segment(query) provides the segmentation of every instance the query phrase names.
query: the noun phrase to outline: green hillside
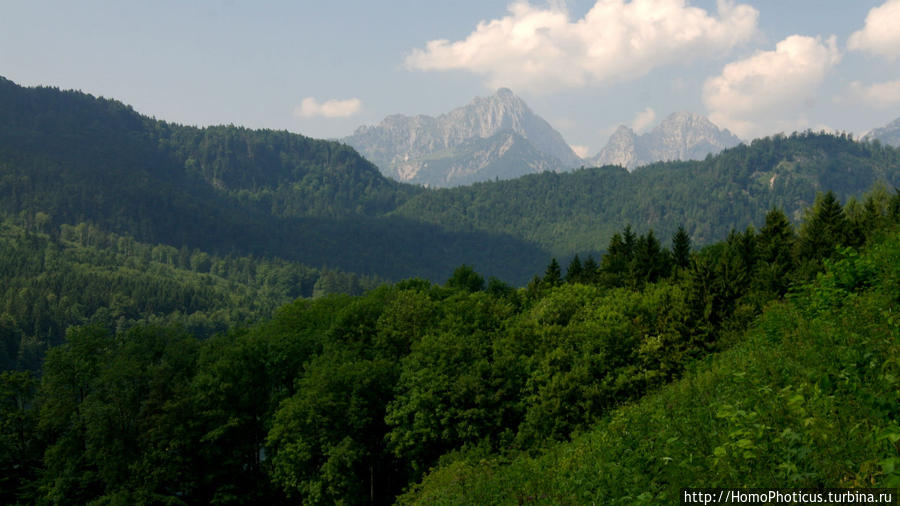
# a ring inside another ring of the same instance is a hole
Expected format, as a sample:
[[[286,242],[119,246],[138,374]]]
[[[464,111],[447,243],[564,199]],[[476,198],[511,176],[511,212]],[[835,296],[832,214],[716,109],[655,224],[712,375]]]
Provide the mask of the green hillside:
[[[699,162],[659,163],[631,172],[611,167],[532,175],[513,180],[436,191],[397,183],[381,176],[376,167],[345,145],[289,133],[227,126],[200,128],[170,124],[143,116],[119,102],[72,91],[22,87],[0,77],[0,212],[9,217],[48,215],[51,227],[86,222],[112,233],[133,236],[137,241],[198,249],[210,253],[278,257],[319,268],[328,267],[396,280],[414,276],[443,281],[461,263],[520,286],[552,256],[567,258],[574,254],[603,251],[614,233],[630,223],[639,234],[651,230],[667,239],[683,224],[696,245],[723,239],[731,230],[761,224],[767,210],[777,205],[797,224],[800,210],[812,203],[817,191],[833,190],[842,201],[859,195],[879,180],[890,186],[900,185],[900,154],[889,146],[856,142],[845,136],[808,133],[762,139]]]
[[[49,227],[47,215],[38,214],[39,223],[27,227],[12,220],[0,220],[0,362],[0,370],[15,369],[39,370],[44,353],[48,348],[63,343],[68,327],[90,324],[123,331],[136,325],[148,324],[181,325],[198,337],[207,337],[235,326],[248,325],[272,316],[276,308],[297,298],[340,293],[360,294],[378,285],[382,280],[331,270],[321,270],[288,261],[229,256],[214,256],[198,250],[137,242],[132,237],[110,234],[88,224],[64,225],[49,235],[40,229]]]
[[[77,92],[45,88],[24,88],[0,77],[0,212],[8,216],[34,217],[38,212],[48,216],[50,227],[87,222],[109,232],[131,236],[140,241],[202,250],[211,253],[278,257],[321,268],[325,267],[394,279],[415,276],[444,280],[460,262],[468,262],[504,278],[522,281],[523,273],[532,271],[546,259],[546,252],[515,237],[489,232],[460,232],[385,213],[423,189],[393,182],[381,176],[376,167],[345,145],[284,132],[226,127],[195,128],[170,124],[142,116],[123,104]]]
[[[403,504],[678,504],[682,487],[773,488],[900,487],[900,319],[900,234],[895,232],[862,255],[846,250],[815,282],[795,290],[787,300],[769,306],[732,349],[694,364],[683,378],[636,403],[613,410],[588,431],[569,442],[553,445],[533,455],[512,452],[502,456],[464,455],[437,468],[398,501]]]
[[[811,205],[817,192],[832,190],[842,201],[860,195],[879,180],[890,186],[900,186],[900,151],[880,144],[859,143],[848,137],[808,132],[762,139],[724,151],[703,161],[659,163],[640,168],[631,173],[616,167],[585,169],[565,174],[547,173],[526,176],[515,180],[486,183],[419,194],[402,204],[395,213],[461,231],[486,230],[511,234],[538,245],[558,256],[602,250],[616,231],[629,224],[642,233],[652,229],[661,237],[669,237],[683,224],[696,244],[708,244],[722,239],[733,229],[741,230],[750,225],[758,226],[771,207],[782,208],[795,223],[799,222],[801,210]]]
[[[832,193],[821,194],[796,231],[780,210],[770,210],[761,228],[731,233],[727,239],[693,252],[686,233],[678,233],[669,250],[652,233],[636,234],[629,227],[616,234],[601,262],[573,260],[564,272],[555,259],[524,288],[515,288],[461,265],[442,286],[417,278],[379,287],[359,296],[340,295],[296,300],[257,324],[210,336],[176,318],[70,327],[65,342],[49,350],[37,374],[9,370],[0,374],[0,501],[5,503],[254,504],[389,504],[395,501],[433,503],[669,503],[682,486],[886,486],[896,483],[898,396],[896,308],[900,291],[900,196],[877,188],[857,206],[841,206]],[[137,294],[169,289],[181,303],[218,294],[228,279],[202,273],[228,265],[192,253],[187,261],[201,272],[183,273],[154,266],[147,277],[128,277],[148,286]],[[235,293],[256,298],[272,292],[264,274]],[[84,254],[79,231],[63,227],[60,240],[76,256]],[[161,259],[179,250],[152,247],[125,262]],[[45,264],[57,261],[48,239],[42,239]],[[131,307],[114,296],[102,303],[119,310]],[[103,275],[113,287],[124,278]],[[275,281],[292,271],[285,265]],[[130,248],[126,238],[115,248]]]

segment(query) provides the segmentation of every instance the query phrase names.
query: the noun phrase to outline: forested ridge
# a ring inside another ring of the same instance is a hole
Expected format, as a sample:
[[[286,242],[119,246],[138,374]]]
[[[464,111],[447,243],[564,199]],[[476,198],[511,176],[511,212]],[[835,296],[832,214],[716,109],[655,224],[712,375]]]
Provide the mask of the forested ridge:
[[[662,162],[633,172],[606,167],[435,191],[394,183],[348,147],[284,132],[173,125],[140,115],[119,102],[48,88],[25,88],[0,80],[0,502],[56,504],[215,504],[564,503],[670,503],[680,486],[897,486],[900,438],[896,334],[900,253],[897,149],[813,132],[761,139],[700,162]]]
[[[0,224],[0,369],[38,370],[46,349],[64,342],[67,327],[93,324],[122,331],[139,324],[181,325],[195,337],[207,337],[235,326],[248,325],[272,315],[276,308],[299,297],[311,297],[337,293],[360,294],[384,281],[331,269],[321,270],[283,260],[211,255],[199,250],[141,243],[131,237],[106,233],[88,224],[62,225],[56,230],[49,229],[49,216],[39,212],[34,220],[5,219]]]
[[[202,250],[210,254],[283,258],[318,268],[324,267],[397,280],[413,276],[442,280],[462,261],[479,265],[506,279],[516,279],[540,265],[547,253],[516,237],[487,231],[461,232],[386,213],[423,188],[396,183],[381,176],[377,168],[345,145],[289,133],[227,126],[200,128],[171,124],[142,116],[119,102],[51,88],[24,88],[0,77],[0,212],[7,216],[46,214],[51,227],[86,222],[109,232],[131,236],[141,242]]]
[[[900,186],[899,150],[874,142],[859,143],[848,137],[809,132],[760,139],[697,162],[668,162],[644,167],[632,173],[611,166],[564,173],[543,173],[517,179],[437,191],[390,181],[350,147],[286,132],[223,126],[201,128],[172,124],[143,116],[120,102],[52,88],[25,88],[0,77],[0,212],[7,216],[47,214],[53,227],[85,222],[112,233],[131,236],[141,242],[202,250],[210,254],[283,258],[317,268],[325,267],[395,280],[417,276],[441,282],[461,263],[519,286],[552,255],[567,260],[575,254],[600,253],[614,233],[630,223],[638,233],[653,231],[667,238],[682,224],[696,245],[722,240],[730,230],[761,225],[767,210],[776,205],[796,224],[818,192],[832,190],[842,200],[862,194],[877,181]]]
[[[682,228],[664,245],[652,232],[638,233],[627,227],[614,234],[601,258],[573,258],[564,269],[555,258],[522,289],[460,266],[442,286],[418,278],[384,285],[359,296],[337,295],[298,300],[279,309],[274,318],[206,338],[164,321],[118,329],[95,324],[70,328],[66,342],[50,350],[38,374],[8,371],[0,375],[0,462],[3,502],[220,504],[231,503],[389,504],[395,501],[434,503],[668,503],[682,486],[897,486],[898,421],[896,319],[900,278],[900,195],[878,186],[862,200],[841,205],[833,193],[820,194],[797,230],[778,208],[768,211],[762,227],[731,232],[726,240],[697,249]]]
[[[558,256],[599,251],[616,231],[629,223],[641,233],[651,229],[664,236],[670,236],[682,224],[697,244],[708,244],[724,238],[732,228],[740,229],[761,224],[766,212],[773,207],[781,208],[795,224],[799,221],[801,211],[811,205],[817,192],[834,191],[842,201],[861,194],[879,181],[895,186],[900,185],[900,150],[878,143],[860,143],[845,135],[805,132],[788,135],[776,135],[732,148],[700,161],[658,163],[641,167],[630,173],[619,167],[587,168],[570,173],[545,173],[526,176],[514,180],[491,182],[418,194],[401,205],[395,213],[458,230],[485,230],[515,234],[544,248]]]

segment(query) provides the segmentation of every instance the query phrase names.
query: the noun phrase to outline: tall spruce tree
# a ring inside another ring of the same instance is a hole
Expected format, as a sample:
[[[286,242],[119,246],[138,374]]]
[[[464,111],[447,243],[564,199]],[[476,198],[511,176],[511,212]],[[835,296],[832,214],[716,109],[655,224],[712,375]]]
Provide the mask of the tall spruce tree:
[[[587,259],[584,263],[582,268],[584,281],[586,283],[593,283],[597,281],[598,271],[599,267],[592,255],[589,255]]]
[[[554,287],[562,284],[561,268],[556,258],[552,258],[552,259],[546,270],[543,278],[543,282],[545,285]]]
[[[583,282],[584,271],[578,253],[572,259],[567,269],[565,280],[568,283],[578,283]]]
[[[637,285],[647,282],[655,282],[661,278],[668,275],[668,253],[662,249],[659,241],[651,229],[647,234],[639,237],[636,242],[629,275],[631,283]]]
[[[845,216],[841,205],[832,191],[818,196],[811,212],[808,216],[802,227],[797,247],[798,257],[803,260],[812,260],[816,261],[830,257],[837,247],[845,244],[848,231],[848,222]]]
[[[759,288],[782,295],[786,292],[789,285],[788,274],[794,266],[794,260],[792,252],[796,238],[793,227],[785,214],[780,209],[774,208],[767,213],[764,226],[760,230],[757,236],[757,253],[759,261],[754,284]]]
[[[622,286],[629,268],[632,258],[634,238],[629,226],[625,228],[626,235],[630,235],[628,241],[631,243],[627,245],[621,234],[615,233],[611,238],[605,254],[601,260],[599,271],[599,278],[602,284],[609,287]]]
[[[688,267],[690,260],[691,241],[689,236],[683,226],[679,226],[672,239],[672,260],[674,265],[683,269]]]

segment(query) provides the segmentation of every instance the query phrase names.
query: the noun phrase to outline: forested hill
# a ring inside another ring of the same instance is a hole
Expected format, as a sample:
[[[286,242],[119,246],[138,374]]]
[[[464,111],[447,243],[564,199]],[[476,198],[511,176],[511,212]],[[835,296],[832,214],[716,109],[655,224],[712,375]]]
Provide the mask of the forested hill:
[[[833,190],[842,201],[882,180],[888,187],[900,185],[900,151],[888,146],[857,142],[848,137],[809,133],[767,138],[733,148],[702,161],[658,163],[629,173],[615,166],[560,173],[547,172],[513,180],[435,191],[390,181],[349,146],[281,131],[252,130],[231,126],[199,128],[176,125],[146,117],[119,102],[52,88],[24,88],[0,77],[0,214],[28,221],[43,213],[52,230],[84,222],[147,243],[186,247],[212,253],[274,257],[395,280],[416,276],[442,282],[461,263],[472,265],[482,273],[521,285],[550,258],[604,250],[614,232],[630,223],[638,234],[652,229],[665,241],[683,224],[695,244],[708,244],[725,237],[730,230],[760,224],[766,211],[779,206],[797,223],[800,209],[810,205],[819,191]]]
[[[487,230],[518,235],[559,255],[603,249],[614,232],[629,223],[642,232],[651,228],[661,237],[669,238],[682,223],[697,244],[707,244],[726,236],[732,228],[742,229],[761,223],[766,212],[773,207],[780,207],[797,223],[801,210],[812,204],[818,192],[833,190],[842,201],[859,195],[879,180],[892,187],[900,185],[900,151],[889,146],[857,142],[848,137],[808,132],[755,140],[749,145],[741,145],[701,161],[659,163],[640,168],[632,173],[618,167],[591,168],[563,174],[547,173],[526,176],[515,180],[486,183],[419,194],[407,201],[395,213],[460,230]]]
[[[821,196],[796,230],[779,209],[768,212],[763,227],[730,234],[728,239],[693,252],[685,233],[670,251],[650,233],[638,236],[626,227],[599,262],[571,263],[564,276],[556,260],[524,288],[514,289],[461,265],[444,285],[415,279],[384,285],[355,298],[344,295],[296,300],[258,324],[207,338],[191,320],[163,315],[110,329],[95,311],[92,325],[68,329],[66,342],[48,351],[38,373],[0,371],[0,504],[265,504],[269,505],[510,504],[677,504],[681,487],[897,487],[900,432],[900,324],[900,196],[879,189],[866,196],[860,212],[840,206],[831,192]],[[265,299],[281,290],[241,259],[188,259],[167,263],[178,251],[115,240],[118,256],[136,248],[129,263],[152,266],[155,282],[103,268],[104,279],[121,287],[136,286],[134,304],[114,294],[106,304],[126,314],[137,306],[177,307],[225,295],[233,300]],[[36,261],[17,269],[25,274],[62,260],[81,276],[90,273],[79,258],[104,267],[89,227],[63,227],[60,243],[12,226],[5,237],[27,236]],[[35,304],[35,311],[91,313],[71,291],[68,302]],[[75,276],[27,276],[9,292],[13,301],[30,278],[50,287]],[[228,301],[197,322],[222,322]],[[272,264],[276,286],[296,268]],[[0,318],[0,336],[10,332],[9,318]],[[1,262],[0,273],[16,268],[12,262]]]
[[[392,209],[401,201],[417,191],[417,187],[401,185],[381,176],[377,168],[349,147],[340,143],[313,139],[284,131],[252,130],[231,126],[199,128],[168,123],[145,117],[119,102],[72,91],[62,91],[52,88],[24,88],[0,77],[0,131],[3,135],[4,154],[46,158],[59,163],[66,174],[95,177],[94,183],[113,184],[117,176],[134,176],[154,179],[196,191],[192,186],[202,183],[227,192],[243,191],[268,197],[280,214],[338,216],[356,213],[377,213]],[[295,192],[289,197],[278,192],[287,188]],[[141,181],[126,181],[119,185],[133,184]]]
[[[462,233],[400,217],[383,216],[423,188],[392,182],[349,146],[281,131],[251,130],[230,126],[199,128],[176,125],[145,117],[119,102],[52,88],[25,88],[0,77],[0,212],[7,216],[47,216],[51,230],[62,224],[92,223],[109,232],[130,235],[139,241],[194,248],[214,253],[280,257],[308,264],[397,279],[419,275],[436,280],[445,279],[459,263],[468,262],[494,275],[518,281],[524,272],[532,272],[546,260],[546,252],[517,239],[484,232]]]

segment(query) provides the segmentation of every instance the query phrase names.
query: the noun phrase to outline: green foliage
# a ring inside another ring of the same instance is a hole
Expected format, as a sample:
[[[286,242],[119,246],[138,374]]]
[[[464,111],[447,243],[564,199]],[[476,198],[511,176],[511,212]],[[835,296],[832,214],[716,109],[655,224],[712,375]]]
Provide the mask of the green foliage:
[[[412,485],[404,500],[472,502],[668,502],[682,486],[696,484],[763,486],[773,480],[794,485],[895,483],[897,386],[894,306],[900,302],[900,237],[890,231],[893,199],[869,195],[870,211],[841,210],[870,246],[866,254],[849,245],[833,244],[834,255],[803,264],[790,223],[774,209],[762,230],[732,231],[726,240],[691,253],[689,266],[671,270],[674,257],[649,233],[638,235],[628,227],[615,236],[600,268],[573,261],[565,283],[554,260],[545,275],[519,291],[493,277],[488,284],[470,267],[462,265],[444,287],[418,278],[352,295],[331,295],[295,300],[256,325],[207,336],[196,325],[152,326],[139,319],[72,328],[65,343],[51,349],[41,369],[39,388],[27,373],[5,373],[1,380],[0,457],[6,502],[155,503],[387,503]],[[246,316],[265,294],[291,293],[300,274],[289,264],[253,261],[158,245],[152,247],[87,226],[63,227],[57,239],[4,222],[7,270],[36,292],[78,301],[76,293],[42,290],[35,283],[65,269],[101,274],[112,268],[125,289],[88,285],[99,294],[111,293],[103,314],[141,315],[130,310],[167,302],[131,279],[141,271],[151,287],[170,276],[197,290],[177,304],[207,304],[202,293],[221,294]],[[22,361],[31,313],[11,311],[0,319],[5,342],[22,341],[16,359]],[[814,284],[796,284],[812,274]],[[851,449],[830,442],[849,441]]]
[[[691,241],[689,236],[683,226],[679,226],[672,239],[672,262],[674,266],[684,269],[688,267],[690,261],[691,245]]]
[[[448,288],[455,290],[461,290],[471,292],[480,291],[484,289],[484,278],[479,275],[471,266],[463,265],[454,270],[453,274],[446,284]]]
[[[842,201],[860,195],[880,180],[890,188],[900,186],[900,151],[891,147],[857,142],[845,135],[804,132],[755,140],[700,161],[659,163],[639,168],[630,173],[616,166],[586,169],[564,174],[548,173],[531,175],[516,179],[421,193],[401,204],[396,213],[454,229],[500,232],[528,239],[544,248],[549,256],[568,257],[577,252],[597,251],[628,223],[640,234],[652,229],[661,237],[671,237],[682,225],[696,246],[705,246],[726,237],[731,229],[742,230],[751,225],[759,226],[767,210],[777,206],[796,223],[800,221],[801,211],[812,205],[818,192],[831,188]]]
[[[30,372],[6,371],[0,373],[0,501],[6,504],[14,504],[19,499],[34,499],[33,484],[36,480],[42,456],[40,442],[36,432],[37,420],[33,405],[37,384]]]
[[[833,193],[820,196],[795,234],[792,223],[818,186],[855,192],[879,179],[896,182],[897,151],[837,137],[810,133],[764,139],[701,162],[658,164],[632,173],[609,167],[431,192],[390,183],[347,147],[279,132],[180,127],[145,118],[119,103],[53,89],[22,89],[2,79],[0,135],[0,287],[0,360],[5,368],[33,368],[39,374],[6,371],[0,377],[0,500],[7,503],[152,504],[310,503],[377,504],[400,502],[603,504],[672,503],[683,486],[893,486],[898,480],[900,245],[900,196],[880,187],[842,207]],[[378,280],[336,268],[443,279],[462,262],[443,286],[418,278],[376,287]],[[539,273],[519,290],[494,276],[484,279],[473,266],[491,274]],[[599,262],[571,254],[595,251],[606,237],[610,246]],[[559,263],[533,244],[571,260],[564,279]],[[277,258],[314,258],[317,270]],[[663,247],[653,230],[673,237],[671,251]],[[750,226],[771,208],[759,232]]]
[[[444,316],[433,330],[414,343],[408,356],[404,357],[395,397],[388,405],[386,420],[393,428],[388,436],[388,442],[394,454],[408,462],[414,472],[421,473],[436,461],[439,456],[455,448],[487,442],[492,449],[509,442],[512,436],[509,428],[519,416],[515,399],[521,384],[521,374],[511,357],[500,354],[491,344],[496,341],[504,319],[509,316],[511,309],[507,303],[482,293],[459,294],[444,301],[442,311]]]
[[[845,245],[848,240],[849,225],[841,207],[833,192],[829,191],[823,195],[818,196],[815,203],[809,212],[810,216],[804,220],[804,225],[800,230],[797,246],[797,255],[801,260],[814,261],[829,257],[837,246]]]
[[[792,253],[796,239],[793,228],[784,213],[777,209],[773,209],[767,213],[764,226],[760,229],[757,239],[757,251],[760,262],[755,283],[761,289],[782,295],[787,291],[788,286],[787,282],[789,272],[796,266]]]
[[[581,263],[579,256],[576,254],[570,262],[565,274],[565,281],[570,283],[575,282],[582,282],[585,278],[585,272]]]
[[[373,502],[376,493],[383,496],[382,485],[393,463],[384,446],[383,437],[385,433],[384,408],[391,395],[397,372],[397,364],[385,359],[363,360],[346,353],[321,355],[309,365],[302,379],[298,381],[297,393],[282,403],[275,416],[266,442],[274,455],[272,462],[272,478],[289,496],[313,504],[358,503],[367,498]]]
[[[898,365],[897,283],[900,260],[900,235],[895,234],[863,255],[844,253],[843,259],[827,263],[826,272],[786,302],[771,306],[737,346],[698,364],[681,379],[634,404],[622,406],[602,419],[592,430],[568,442],[554,445],[541,454],[458,460],[434,471],[398,501],[402,504],[507,504],[524,503],[668,504],[679,500],[681,487],[888,487],[897,483],[898,435]]]
[[[542,281],[544,285],[551,287],[559,286],[563,281],[560,266],[555,257],[553,258],[545,271]]]
[[[195,250],[220,256],[276,257],[313,266],[391,279],[420,276],[435,280],[444,279],[463,261],[508,281],[522,281],[546,259],[546,253],[523,238],[491,232],[454,230],[391,214],[402,203],[426,189],[389,180],[351,148],[336,142],[317,140],[283,131],[253,130],[231,126],[199,128],[170,124],[143,116],[123,104],[77,92],[43,88],[24,88],[0,77],[0,191],[0,218],[22,217],[28,231],[55,234],[61,225],[89,224],[104,232],[133,237],[138,242],[187,248],[189,258]],[[204,273],[204,258],[195,256],[190,268]],[[328,275],[317,293],[329,293],[334,280]]]
[[[653,164],[630,173],[614,166],[563,173],[536,174],[513,180],[436,191],[391,181],[349,147],[284,132],[225,126],[198,128],[170,124],[143,116],[119,102],[48,88],[24,88],[4,79],[0,84],[0,215],[22,217],[30,231],[54,234],[60,225],[84,223],[146,243],[188,248],[191,268],[204,273],[205,261],[194,250],[210,254],[284,258],[310,265],[394,280],[414,276],[443,281],[462,262],[486,274],[521,286],[551,256],[568,259],[575,253],[595,252],[628,222],[642,235],[652,229],[660,237],[671,237],[682,224],[695,245],[706,245],[761,221],[766,210],[777,206],[796,222],[820,188],[840,189],[836,197],[845,200],[880,182],[900,186],[900,156],[894,148],[856,142],[850,138],[809,132],[757,140],[702,161]],[[858,244],[869,222],[859,212],[847,239]]]
[[[166,432],[166,428],[177,428],[163,423],[170,417],[174,399],[192,375],[197,342],[178,331],[146,328],[135,329],[118,338],[99,327],[86,327],[70,333],[66,344],[54,348],[47,355],[39,394],[40,430],[49,443],[44,455],[44,472],[40,484],[40,497],[51,503],[89,502],[97,498],[125,497],[147,501],[178,494],[171,486],[190,488],[190,471],[171,449],[197,443],[189,439],[177,441],[180,431]],[[170,480],[176,476],[180,477],[177,485]]]
[[[84,223],[74,226],[62,225],[57,236],[30,232],[11,220],[0,222],[0,292],[4,296],[0,305],[0,366],[4,369],[37,369],[44,350],[63,341],[66,328],[72,325],[97,324],[122,331],[141,323],[171,325],[179,323],[198,337],[206,337],[234,326],[247,324],[271,316],[277,307],[297,297],[335,293],[358,293],[375,287],[381,280],[328,269],[321,271],[296,263],[229,256],[219,257],[200,251],[139,243],[130,237],[108,234]]]

